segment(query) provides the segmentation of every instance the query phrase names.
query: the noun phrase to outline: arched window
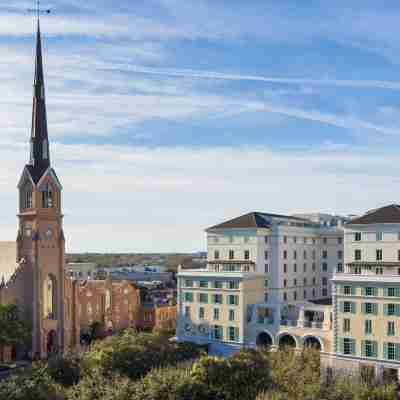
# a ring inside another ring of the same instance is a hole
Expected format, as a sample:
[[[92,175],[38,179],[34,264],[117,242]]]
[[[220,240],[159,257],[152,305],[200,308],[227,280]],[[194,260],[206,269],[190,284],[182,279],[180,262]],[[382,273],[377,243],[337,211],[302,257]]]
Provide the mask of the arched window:
[[[32,186],[28,181],[27,183],[24,187],[21,192],[21,208],[24,209],[28,209],[32,208],[33,204],[32,200],[33,196],[33,190]]]
[[[107,289],[105,295],[105,310],[106,312],[110,310],[111,306],[111,293],[110,289]]]
[[[45,318],[50,319],[57,319],[57,284],[56,280],[53,276],[49,275],[44,283],[44,312]]]
[[[52,208],[53,206],[53,193],[52,188],[50,184],[46,184],[42,190],[41,189],[42,197],[42,207],[45,208]]]

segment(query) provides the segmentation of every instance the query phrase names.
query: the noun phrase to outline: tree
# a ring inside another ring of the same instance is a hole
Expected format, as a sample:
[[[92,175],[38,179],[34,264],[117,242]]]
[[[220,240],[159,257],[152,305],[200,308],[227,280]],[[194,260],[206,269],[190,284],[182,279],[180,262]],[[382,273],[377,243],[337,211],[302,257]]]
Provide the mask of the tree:
[[[15,345],[28,344],[30,339],[30,330],[27,325],[21,317],[20,309],[16,304],[0,305],[0,345]]]

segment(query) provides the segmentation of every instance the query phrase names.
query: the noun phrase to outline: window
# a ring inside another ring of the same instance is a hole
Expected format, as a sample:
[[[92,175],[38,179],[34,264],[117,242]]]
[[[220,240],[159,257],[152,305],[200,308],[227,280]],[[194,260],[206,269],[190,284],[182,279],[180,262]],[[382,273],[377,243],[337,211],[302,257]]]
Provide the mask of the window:
[[[293,243],[297,244],[295,243],[297,243],[297,238],[295,235],[293,238]]]
[[[341,237],[338,238],[338,243],[339,245],[343,243],[343,238]]]
[[[323,239],[323,244],[327,244],[327,239],[325,236]]]
[[[297,298],[297,293],[295,290],[293,293],[293,298],[296,302]]]
[[[287,252],[285,249],[283,252],[283,259],[287,259]]]
[[[364,295],[367,296],[377,296],[378,292],[378,289],[375,287],[365,287],[364,290]]]
[[[208,303],[208,294],[206,293],[199,293],[199,297],[198,298],[200,303]]]
[[[361,241],[361,232],[355,232],[354,237],[354,241]]]
[[[314,250],[312,250],[312,259],[315,260],[316,258],[316,251]]]
[[[221,289],[223,285],[222,281],[214,281],[213,283],[213,287],[219,289]]]
[[[372,334],[372,320],[365,320],[364,324],[364,328],[365,334]]]
[[[400,297],[400,287],[395,287],[397,288],[391,287],[387,288],[384,288],[384,296],[389,297]]]
[[[340,249],[337,253],[337,255],[338,259],[342,259],[343,257],[343,253]]]
[[[264,240],[267,245],[268,242],[268,236],[264,236]]]
[[[32,190],[31,186],[28,186],[28,187],[24,189],[24,191],[22,195],[22,208],[24,209],[28,209],[32,208],[33,204],[32,203]]]
[[[245,250],[244,253],[244,258],[245,260],[249,260],[250,258],[250,252],[249,250]]]
[[[312,280],[314,286],[315,284],[316,286],[316,279],[314,276]]]
[[[208,288],[208,281],[204,280],[200,280],[199,283],[199,287],[202,288]]]
[[[287,236],[283,236],[283,243],[286,244],[287,242]]]
[[[231,305],[238,305],[239,303],[239,296],[237,295],[229,295],[228,298],[228,304]]]
[[[328,281],[327,277],[323,277],[322,280],[322,284],[323,286],[327,286]]]
[[[307,269],[307,265],[308,264],[304,263],[303,268],[303,272],[306,273]]]
[[[362,310],[364,314],[372,314],[377,315],[378,313],[378,304],[374,303],[363,303],[362,306]]]
[[[316,239],[314,238],[312,238],[312,244],[315,245],[316,243]]]
[[[323,259],[327,259],[328,255],[327,254],[327,250],[323,250],[322,253],[322,257]]]
[[[345,301],[340,304],[341,306],[341,312],[346,313],[356,313],[356,303],[347,301]]]
[[[213,299],[213,303],[216,304],[223,304],[223,298],[222,294],[213,294],[212,297]]]
[[[351,286],[343,286],[343,294],[346,295],[353,295],[356,293],[354,293],[355,291],[353,287]]]
[[[190,308],[189,306],[185,306],[185,310],[184,313],[186,317],[190,317]]]
[[[400,261],[400,250],[398,250],[398,261]]]
[[[354,258],[356,261],[360,261],[361,259],[361,251],[360,249],[356,249],[354,253]]]
[[[323,272],[327,272],[328,268],[328,264],[325,262],[323,263],[322,264],[322,270]]]
[[[265,280],[264,285],[265,288],[268,288],[268,284],[269,284],[268,280]]]
[[[46,278],[44,290],[45,295],[44,300],[44,312],[47,319],[53,320],[57,318],[56,313],[57,315],[57,295],[56,280],[51,274]]]
[[[283,285],[286,289],[287,285],[287,281],[285,278],[283,281]]]
[[[389,343],[391,342],[387,343],[384,343],[384,358],[389,360],[393,360],[400,361],[400,344],[394,343]]]
[[[338,273],[342,273],[343,271],[343,265],[342,263],[338,263],[337,266],[337,271]]]
[[[204,307],[200,307],[199,310],[199,319],[202,320],[203,320],[205,316],[205,312]]]
[[[356,342],[355,344],[355,339],[347,338],[343,338],[343,351],[342,349],[343,354],[348,355],[355,355],[355,348]]]
[[[229,311],[229,321],[234,321],[235,319],[235,310],[231,309]]]
[[[239,339],[239,329],[236,327],[228,327],[228,340],[231,341],[238,341]]]
[[[42,208],[52,208],[53,206],[53,194],[52,189],[50,184],[48,184],[41,190],[42,196]]]
[[[389,316],[400,316],[400,304],[385,304],[383,305],[384,311],[384,315]]]
[[[269,264],[266,264],[264,265],[265,273],[269,273]]]
[[[193,302],[193,293],[191,292],[184,292],[184,301],[187,302]]]
[[[286,273],[287,273],[287,264],[284,264],[283,267],[283,272]]]
[[[269,257],[268,251],[266,251],[265,250],[264,255],[265,260],[268,260],[268,255]]]
[[[285,291],[283,294],[283,301],[285,301],[286,303],[287,299],[287,294]]]
[[[376,232],[376,241],[382,241],[383,239],[383,232]]]
[[[305,249],[303,252],[303,259],[307,259],[307,253]]]
[[[306,286],[307,284],[307,278],[304,278],[303,281],[303,285]]]
[[[376,260],[378,261],[382,261],[382,249],[377,249],[376,252]]]
[[[193,280],[185,280],[185,287],[193,287]]]
[[[381,267],[377,267],[375,271],[376,274],[378,275],[378,274],[382,275],[383,273],[383,268]]]
[[[229,250],[229,259],[232,260],[234,259],[234,251],[233,250]]]
[[[305,289],[303,292],[303,298],[306,299],[307,297],[307,292]]]
[[[293,264],[293,269],[294,273],[297,273],[297,264]]]
[[[367,340],[362,342],[362,355],[366,357],[377,357],[377,342],[375,341]]]
[[[293,259],[297,259],[297,252],[295,249],[293,252]]]
[[[294,279],[293,282],[293,286],[297,286],[297,279]]]
[[[387,335],[390,336],[394,336],[396,335],[395,330],[395,322],[393,321],[388,321],[387,326]]]
[[[219,320],[219,316],[220,316],[219,310],[218,308],[214,308],[213,311],[213,320]]]
[[[343,332],[350,332],[350,319],[346,318],[344,319],[343,320]]]
[[[322,291],[322,296],[324,297],[328,296],[328,292],[327,288],[323,288]]]
[[[211,332],[212,334],[212,339],[217,340],[222,340],[223,338],[223,330],[222,326],[214,325],[212,328]]]
[[[214,253],[214,259],[217,260],[219,259],[220,255],[218,250],[215,250]]]
[[[312,295],[314,299],[316,296],[316,291],[314,287],[312,290]]]
[[[316,270],[316,264],[314,261],[312,264],[312,271],[315,272]]]
[[[228,281],[228,288],[231,289],[239,289],[239,281]]]

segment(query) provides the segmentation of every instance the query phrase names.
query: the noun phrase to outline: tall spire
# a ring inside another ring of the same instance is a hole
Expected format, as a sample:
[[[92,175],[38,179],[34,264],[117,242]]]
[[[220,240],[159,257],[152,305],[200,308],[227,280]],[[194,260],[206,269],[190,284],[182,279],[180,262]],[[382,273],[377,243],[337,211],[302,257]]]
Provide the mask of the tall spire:
[[[38,18],[37,29],[36,47],[35,68],[35,72],[33,89],[33,99],[32,122],[30,145],[30,166],[36,176],[41,176],[50,165],[49,143],[48,140],[47,121],[45,97],[45,91],[43,67],[42,50],[41,36],[39,19]]]

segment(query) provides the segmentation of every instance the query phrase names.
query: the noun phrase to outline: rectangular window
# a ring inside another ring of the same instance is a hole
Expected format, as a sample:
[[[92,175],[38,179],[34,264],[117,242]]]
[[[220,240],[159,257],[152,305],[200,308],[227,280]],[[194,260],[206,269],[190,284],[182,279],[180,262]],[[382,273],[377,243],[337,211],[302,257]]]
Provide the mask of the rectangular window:
[[[212,334],[212,339],[217,340],[222,340],[223,338],[223,328],[222,326],[214,325],[212,328],[211,332]]]
[[[327,250],[323,250],[322,253],[322,257],[323,259],[327,259],[328,255],[327,254]]]
[[[287,259],[287,252],[285,249],[283,252],[283,259]]]
[[[382,261],[382,249],[377,249],[376,252],[376,260],[378,261]]]
[[[378,304],[376,303],[363,303],[362,306],[362,310],[364,314],[372,314],[377,315],[378,313]]]
[[[265,243],[268,243],[268,236],[264,236],[264,239]]]
[[[233,309],[229,310],[229,321],[235,321],[235,310],[231,310]]]
[[[385,304],[383,305],[384,311],[384,315],[389,316],[400,316],[400,304],[396,304],[390,303],[389,304]]]
[[[297,279],[294,279],[293,282],[293,286],[297,286]]]
[[[377,232],[376,235],[376,241],[382,241],[383,239],[383,232]]]
[[[327,244],[327,239],[325,236],[323,239],[323,244]]]
[[[323,277],[322,280],[322,284],[323,286],[327,286],[328,281],[326,277]]]
[[[213,304],[223,304],[223,295],[221,294],[213,294],[212,296],[213,300]]]
[[[239,289],[239,281],[228,281],[228,288],[231,289]]]
[[[206,293],[199,293],[198,296],[199,296],[198,299],[200,303],[208,303],[208,294]]]
[[[344,319],[343,320],[343,332],[347,332],[346,333],[350,332],[351,327],[350,323],[350,319],[346,318]]]
[[[213,311],[213,320],[219,320],[220,315],[219,310],[218,308],[214,308]]]
[[[249,260],[250,258],[250,252],[249,250],[245,250],[244,253],[244,258],[245,260]]]
[[[355,347],[356,345],[355,339],[347,338],[343,338],[343,354],[348,355],[355,355],[356,351]]]
[[[190,308],[189,306],[185,306],[185,309],[184,314],[186,317],[190,317]]]
[[[216,250],[214,252],[214,259],[217,260],[219,259],[220,255],[219,256],[219,252],[220,251]]]
[[[307,265],[305,262],[303,265],[303,272],[306,273],[307,271]]]
[[[395,322],[393,321],[388,321],[387,328],[387,335],[390,336],[394,336],[396,335],[395,328]]]
[[[219,289],[220,289],[224,286],[223,285],[222,281],[214,281],[213,283],[213,287]]]
[[[315,272],[316,270],[316,264],[314,261],[312,264],[312,271]]]
[[[337,266],[337,271],[338,273],[342,273],[343,271],[343,265],[342,263],[338,263]]]
[[[287,271],[287,264],[284,264],[283,267],[283,271],[286,275]]]
[[[208,281],[206,280],[200,280],[199,283],[199,287],[202,288],[208,288]]]
[[[341,237],[338,238],[338,243],[339,245],[343,243],[343,238]]]
[[[370,357],[374,358],[377,357],[377,342],[375,341],[367,340],[362,342],[362,355],[366,357]]]
[[[296,245],[297,241],[297,237],[295,235],[293,238],[293,241]]]
[[[356,303],[347,301],[343,301],[345,302],[341,302],[341,312],[346,313],[356,313]]]
[[[315,260],[316,258],[316,251],[314,250],[312,250],[312,259]]]
[[[228,304],[231,305],[238,305],[239,303],[239,296],[237,295],[229,295],[228,298]]]
[[[400,261],[400,250],[398,250],[398,261]]]
[[[361,261],[361,251],[360,249],[356,249],[354,253],[354,259],[357,261]]]
[[[325,262],[323,263],[322,264],[322,270],[323,272],[327,272],[328,268],[328,264]]]
[[[234,250],[229,250],[229,259],[232,260],[234,259]]]
[[[361,232],[355,232],[354,236],[354,240],[357,241],[361,241]]]
[[[231,341],[237,342],[239,339],[239,329],[236,327],[228,327],[228,340]]]
[[[364,290],[364,295],[367,296],[377,296],[378,294],[378,289],[375,287],[365,287]]]
[[[286,244],[287,242],[287,236],[283,236],[283,243]]]
[[[269,273],[269,264],[265,264],[264,269],[265,269],[265,273]]]
[[[307,259],[307,253],[305,249],[303,252],[303,259]]]
[[[399,345],[395,343],[384,343],[384,358],[388,359],[389,360],[400,360],[400,352]]]
[[[294,273],[297,273],[297,264],[293,264],[293,269]]]
[[[342,259],[343,257],[343,253],[340,249],[337,253],[337,255],[338,259]]]
[[[297,259],[297,252],[295,249],[293,252],[293,259]]]
[[[269,255],[267,250],[266,252],[265,250],[264,255],[265,260],[268,260],[269,256],[268,258]]]
[[[346,295],[353,295],[353,287],[351,286],[343,286],[343,294]]]
[[[285,301],[286,303],[287,299],[287,294],[285,291],[283,294],[283,301]]]
[[[205,316],[205,312],[204,307],[200,307],[199,310],[199,319],[202,320],[203,320]]]
[[[365,334],[372,334],[372,320],[365,320],[364,324],[364,328]]]
[[[322,291],[322,296],[324,297],[328,296],[328,292],[327,288],[323,288]]]
[[[193,287],[193,280],[186,280],[184,281],[185,287]]]
[[[387,288],[384,288],[384,296],[387,297],[400,297],[400,287],[395,287],[397,288],[391,287]]]
[[[193,302],[193,293],[191,292],[184,292],[184,301],[187,302]]]

